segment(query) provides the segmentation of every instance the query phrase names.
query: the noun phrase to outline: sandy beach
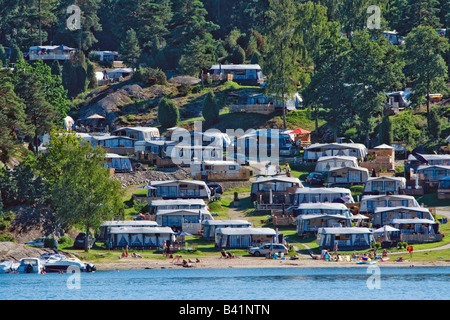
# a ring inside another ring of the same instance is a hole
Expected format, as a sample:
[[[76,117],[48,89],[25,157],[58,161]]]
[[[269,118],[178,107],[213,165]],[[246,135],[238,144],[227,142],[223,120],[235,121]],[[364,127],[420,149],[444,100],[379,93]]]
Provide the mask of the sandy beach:
[[[190,263],[190,268],[201,268],[205,269],[210,268],[276,268],[284,267],[289,268],[297,268],[306,267],[310,268],[319,267],[366,267],[369,265],[363,264],[358,264],[355,262],[332,261],[332,262],[308,259],[290,260],[278,260],[250,257],[242,257],[231,259],[224,259],[217,257],[202,258],[199,262]],[[111,270],[151,269],[181,269],[186,268],[170,259],[164,260],[158,259],[123,258],[113,263],[102,263],[96,265],[98,271]],[[402,262],[390,261],[378,261],[375,265],[379,267],[405,267],[434,266],[439,267],[450,266],[450,261],[415,261],[411,262],[406,259]]]

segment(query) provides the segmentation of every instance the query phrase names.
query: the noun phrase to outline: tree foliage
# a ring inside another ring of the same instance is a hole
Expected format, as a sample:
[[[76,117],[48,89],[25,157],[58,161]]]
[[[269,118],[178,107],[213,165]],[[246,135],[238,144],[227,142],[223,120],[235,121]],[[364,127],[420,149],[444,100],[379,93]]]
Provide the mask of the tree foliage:
[[[160,101],[158,105],[158,120],[162,127],[167,128],[173,127],[176,126],[179,120],[179,112],[178,108],[175,103],[165,97],[163,97]]]
[[[53,186],[51,195],[52,203],[55,208],[57,221],[58,221],[69,227],[76,226],[84,229],[87,233],[99,227],[102,221],[112,218],[113,215],[118,213],[121,206],[121,189],[120,182],[110,178],[109,170],[103,166],[105,154],[105,151],[101,148],[94,149],[89,143],[81,143],[72,139],[61,138],[66,140],[61,143],[59,151],[65,154],[60,156],[65,160],[60,164],[61,174],[59,178]],[[51,139],[53,141],[63,136],[54,134]],[[88,251],[87,242],[84,250]]]

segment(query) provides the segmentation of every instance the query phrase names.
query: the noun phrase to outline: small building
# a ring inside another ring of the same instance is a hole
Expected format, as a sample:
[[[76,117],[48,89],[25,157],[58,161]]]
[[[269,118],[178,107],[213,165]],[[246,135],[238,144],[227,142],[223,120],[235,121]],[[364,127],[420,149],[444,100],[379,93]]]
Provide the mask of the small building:
[[[403,38],[398,32],[394,31],[383,31],[383,36],[394,45],[400,45],[404,43],[404,39]]]
[[[121,227],[125,227],[129,228],[134,227],[157,227],[158,225],[156,221],[142,220],[123,220],[121,221],[104,221],[99,228],[99,232],[96,236],[96,241],[99,242],[105,242],[108,240],[110,233],[111,228],[114,227],[120,228]]]
[[[245,220],[241,220],[235,219],[233,220],[206,220],[202,222],[202,230],[203,238],[206,240],[215,240],[215,234],[217,229],[222,228],[247,228],[251,227],[251,223]]]
[[[297,154],[299,150],[296,146],[294,141],[289,133],[283,130],[275,129],[260,129],[256,130],[251,130],[245,134],[237,138],[235,144],[237,149],[237,153],[246,155],[253,160],[264,161],[268,160],[269,161],[274,160],[278,161],[279,157],[277,156],[293,156]]]
[[[408,172],[412,168],[415,172],[419,166],[424,165],[446,165],[444,166],[450,165],[450,154],[422,154],[414,153],[409,155],[405,164],[405,171]]]
[[[148,197],[159,197],[165,199],[188,199],[195,198],[199,199],[210,200],[211,194],[210,190],[204,181],[192,180],[169,180],[165,181],[150,181],[149,184]]]
[[[374,215],[372,221],[373,226],[377,228],[389,224],[390,220],[397,219],[425,219],[434,221],[434,218],[430,212],[429,209],[421,207],[403,207],[399,206],[397,207],[379,207],[375,210]]]
[[[327,143],[323,144],[313,144],[308,147],[304,149],[304,153],[303,157],[304,161],[309,162],[313,162],[317,161],[320,157],[329,156],[348,156],[355,157],[358,159],[365,159],[367,155],[368,150],[363,144],[355,143]]]
[[[129,172],[133,171],[131,159],[128,157],[122,156],[115,154],[111,153],[107,153],[105,156],[105,161],[104,166],[108,168],[114,169],[114,172]]]
[[[226,81],[233,81],[239,84],[244,85],[260,85],[264,82],[264,78],[263,74],[262,69],[259,65],[255,64],[246,64],[226,65],[219,64],[211,66],[207,73],[207,78],[219,81],[225,80]]]
[[[393,177],[383,176],[381,177],[369,177],[366,182],[364,188],[363,194],[399,194],[399,190],[406,188],[406,179],[403,177]]]
[[[385,144],[383,144],[368,150],[368,158],[364,161],[360,162],[359,166],[366,168],[370,171],[376,170],[376,172],[383,171],[389,171],[395,169],[395,148]]]
[[[99,61],[104,62],[111,62],[118,61],[120,60],[120,56],[118,52],[114,51],[93,51],[92,54],[98,56]]]
[[[132,74],[133,70],[134,69],[128,68],[118,68],[106,72],[109,79],[115,80],[119,80],[124,78],[127,77]]]
[[[401,111],[406,109],[407,108],[411,105],[410,97],[412,92],[408,91],[397,91],[395,92],[387,92],[386,95],[386,99],[384,103],[384,110],[385,114],[397,114]]]
[[[433,183],[431,184],[436,185],[439,183],[440,179],[445,177],[450,176],[450,165],[421,165],[417,168],[416,172],[419,176],[420,181]]]
[[[406,242],[409,244],[413,243],[417,243],[436,242],[441,241],[443,237],[439,230],[439,223],[433,220],[423,219],[419,219],[416,218],[412,219],[394,219],[389,222],[389,225],[400,230],[401,236],[400,234],[401,241]]]
[[[339,250],[349,251],[352,250],[362,250],[370,248],[372,243],[374,243],[374,236],[369,228],[351,227],[347,227],[343,228],[319,228],[317,235],[317,242],[320,249],[324,249],[333,250],[336,242]]]
[[[162,158],[166,158],[167,150],[169,146],[173,146],[178,142],[172,141],[163,140],[157,139],[159,140],[141,141],[136,141],[134,151],[135,149],[135,154],[138,160],[150,160],[154,159],[148,155],[156,155]]]
[[[266,94],[260,93],[256,93],[254,94],[247,94],[243,95],[238,98],[237,104],[233,104],[228,106],[229,112],[232,113],[249,113],[270,114],[275,111],[275,107],[272,102],[271,104]]]
[[[334,228],[351,227],[351,217],[347,217],[343,215],[316,214],[310,214],[308,215],[302,215],[298,216],[297,221],[297,231],[298,235],[313,234],[317,233],[320,228]]]
[[[355,167],[353,168],[358,167],[358,162],[356,157],[352,156],[323,156],[318,159],[317,160],[315,170],[317,172],[327,173],[330,169],[334,168]]]
[[[151,141],[160,137],[160,133],[158,128],[154,127],[123,127],[118,129],[117,129],[112,132],[115,136],[125,136],[138,141]]]
[[[250,178],[250,169],[246,167],[241,165],[235,161],[211,160],[206,160],[202,161],[195,161],[190,164],[190,169],[192,177],[197,180],[214,181],[218,182],[221,181],[248,181]]]
[[[206,210],[208,211],[209,209],[204,200],[200,199],[168,199],[160,200],[154,199],[149,201],[149,214],[156,214],[160,210],[175,210],[179,209],[198,210],[202,210],[202,211]]]
[[[303,203],[332,203],[336,202],[341,203],[345,203],[349,204],[354,203],[354,200],[349,189],[345,188],[331,187],[333,188],[317,188],[305,187],[303,188],[297,188],[295,192],[290,194],[291,205],[298,206]]]
[[[218,248],[223,248],[246,249],[251,246],[256,246],[261,245],[265,243],[272,242],[278,242],[276,230],[269,228],[256,227],[258,228],[248,227],[250,228],[220,228],[216,229],[215,243]]]
[[[294,218],[295,217],[306,215],[340,215],[351,218],[352,214],[347,206],[341,203],[302,203],[296,207],[291,207],[290,210],[292,210]]]
[[[440,199],[450,199],[450,177],[448,176],[440,179],[437,192],[437,198]]]
[[[299,179],[294,177],[278,176],[274,176],[270,177],[259,177],[251,185],[251,202],[257,202],[257,209],[261,210],[280,209],[285,205],[289,205],[289,194],[293,192],[299,188],[303,188],[303,185]]]
[[[360,204],[359,212],[366,214],[373,214],[377,208],[384,207],[409,207],[416,208],[421,207],[417,201],[413,196],[407,195],[363,195]]]
[[[169,144],[166,149],[166,157],[169,157],[173,163],[182,166],[190,166],[192,161],[211,160],[223,160],[223,149],[218,146],[187,145],[180,143],[174,144]]]
[[[165,241],[174,242],[175,239],[174,232],[170,227],[161,227],[111,227],[109,233],[109,237],[106,243],[112,249],[123,249],[127,247],[130,249],[152,249],[161,247]]]
[[[89,141],[95,149],[98,145],[99,146],[105,149],[106,152],[111,153],[122,155],[134,154],[134,148],[136,140],[128,137],[118,136],[113,136],[106,135],[102,136],[92,136]]]
[[[174,230],[180,231],[184,231],[189,233],[196,234],[201,230],[202,225],[202,221],[207,220],[212,220],[213,218],[209,211],[205,209],[173,209],[163,210],[159,209],[156,213],[156,222],[160,225],[164,227],[170,227]]]
[[[327,179],[327,183],[333,185],[347,185],[362,184],[366,183],[366,182],[369,177],[369,172],[367,168],[355,167],[344,167],[340,168],[333,168],[329,169]]]
[[[40,60],[45,61],[63,61],[70,60],[74,53],[75,53],[76,49],[61,45],[51,46],[33,46],[29,48],[28,57],[30,61]]]

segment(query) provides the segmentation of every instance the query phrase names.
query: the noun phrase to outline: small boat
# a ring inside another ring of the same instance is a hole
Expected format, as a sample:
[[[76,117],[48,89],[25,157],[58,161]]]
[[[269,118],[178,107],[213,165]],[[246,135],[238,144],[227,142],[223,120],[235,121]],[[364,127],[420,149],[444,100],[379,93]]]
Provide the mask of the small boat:
[[[49,256],[43,258],[47,258],[44,263],[44,268],[46,272],[52,273],[58,273],[67,272],[68,268],[71,267],[77,268],[80,272],[92,272],[96,271],[96,267],[92,264],[84,262],[74,258],[68,258],[64,256],[58,255],[60,256]]]
[[[0,274],[4,273],[8,273],[15,272],[17,269],[19,265],[20,264],[14,261],[7,260],[0,263]]]
[[[44,269],[44,267],[40,259],[38,258],[24,258],[19,261],[19,265],[17,269],[18,274],[19,273],[43,273]]]

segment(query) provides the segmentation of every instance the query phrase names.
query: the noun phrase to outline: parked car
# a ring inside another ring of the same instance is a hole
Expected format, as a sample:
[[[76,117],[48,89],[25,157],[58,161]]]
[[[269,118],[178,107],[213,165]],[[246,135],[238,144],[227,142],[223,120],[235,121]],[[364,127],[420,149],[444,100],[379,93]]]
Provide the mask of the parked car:
[[[45,240],[47,238],[43,237],[41,238],[36,239],[33,241],[28,242],[25,244],[33,246],[40,248],[44,248]]]
[[[85,247],[85,241],[86,233],[84,232],[80,232],[75,239],[73,247],[75,248],[73,249],[84,249]],[[95,238],[93,238],[89,233],[88,240],[88,247],[89,249],[92,248],[95,242]]]
[[[277,254],[283,253],[286,254],[288,253],[288,249],[282,244],[269,243],[267,244],[263,244],[262,246],[258,247],[250,247],[248,250],[249,254],[250,254],[257,257],[262,255],[278,253]]]
[[[209,189],[210,187],[211,193],[212,195],[219,194],[223,194],[223,188],[220,184],[214,183],[210,183],[212,184],[208,184]]]
[[[323,175],[319,173],[315,172],[313,172],[309,174],[306,179],[306,182],[311,185],[323,185],[325,181],[325,179]]]

